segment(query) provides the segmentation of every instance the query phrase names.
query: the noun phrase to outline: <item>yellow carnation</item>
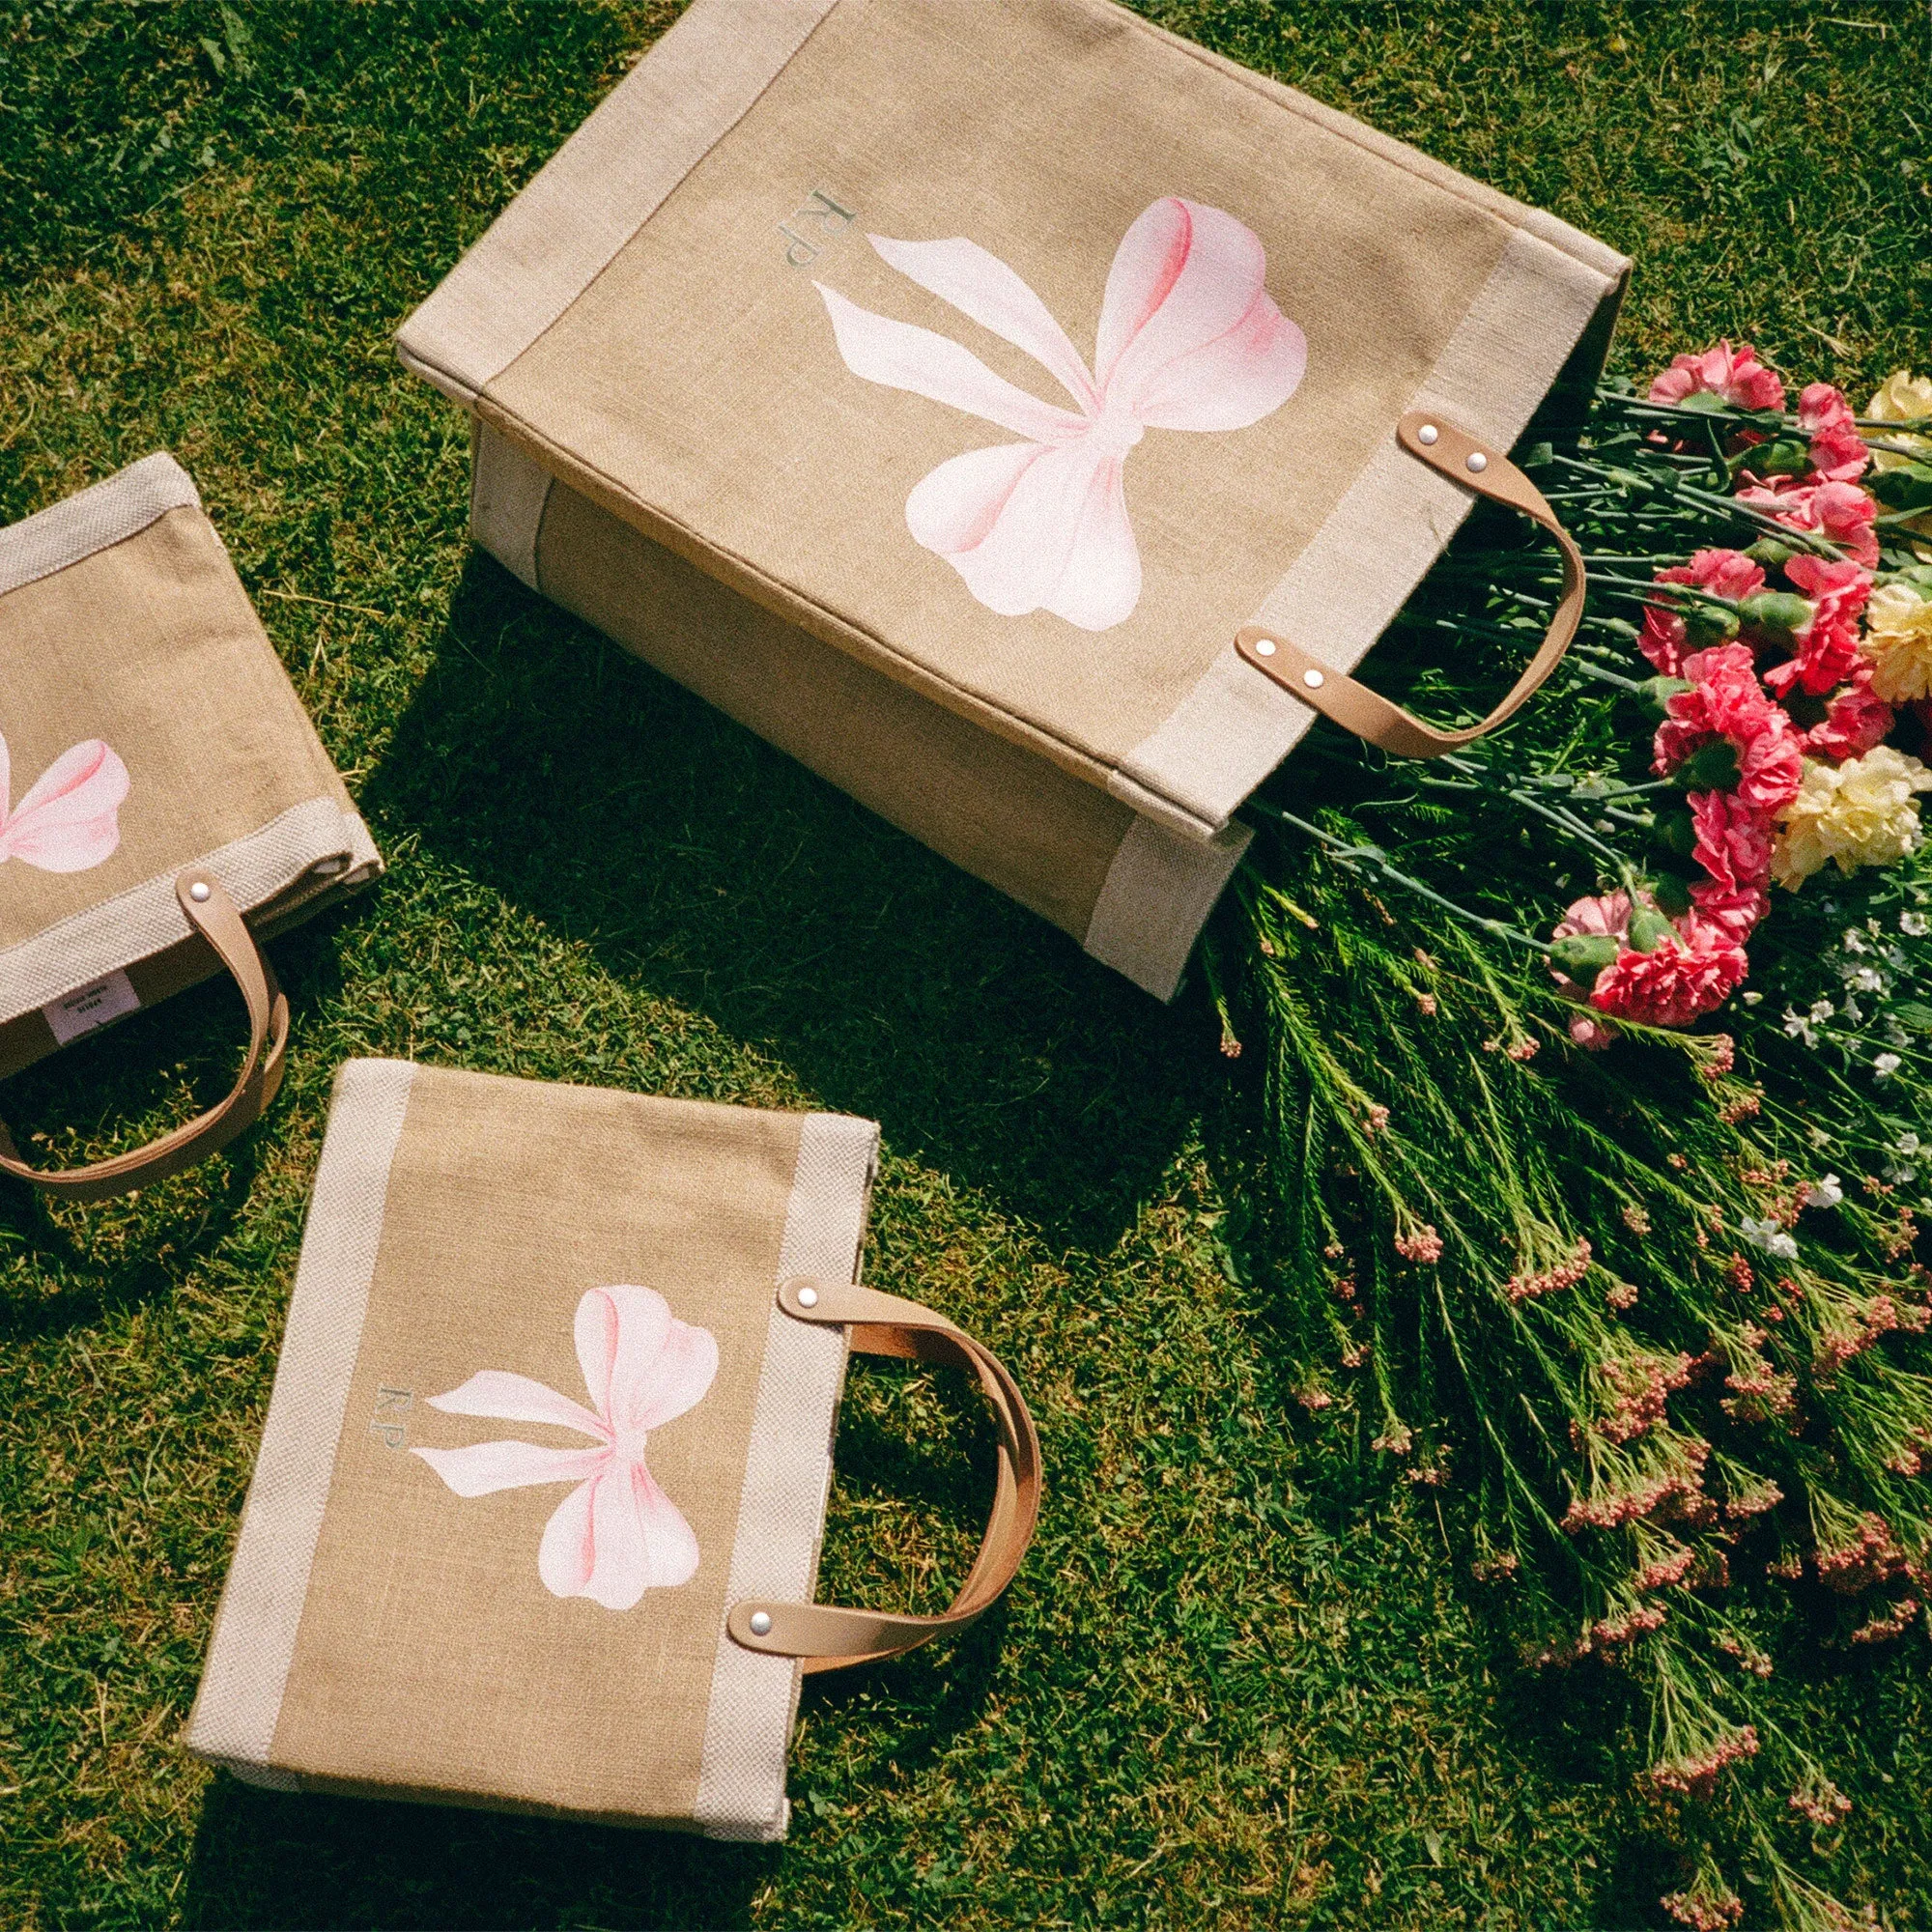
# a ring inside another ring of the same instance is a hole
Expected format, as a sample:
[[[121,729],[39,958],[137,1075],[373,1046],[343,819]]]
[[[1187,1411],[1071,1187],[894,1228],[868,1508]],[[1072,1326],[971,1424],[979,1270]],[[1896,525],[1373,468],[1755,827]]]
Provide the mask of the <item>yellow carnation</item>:
[[[1866,416],[1889,424],[1918,417],[1932,417],[1932,378],[1916,376],[1903,369],[1894,372],[1874,394],[1865,412]],[[1872,451],[1872,461],[1877,470],[1895,469],[1916,459],[1922,463],[1932,463],[1932,435],[1864,430],[1867,440],[1877,437],[1886,441],[1907,446],[1914,454],[1906,455],[1895,449]],[[1918,536],[1932,537],[1932,510],[1906,520],[1901,527]],[[1928,554],[1925,546],[1915,546],[1920,557]]]
[[[1922,837],[1916,793],[1932,788],[1932,772],[1917,758],[1883,744],[1861,756],[1837,766],[1806,757],[1799,796],[1778,814],[1780,827],[1772,854],[1772,876],[1793,891],[1831,860],[1846,874],[1859,867],[1889,864],[1915,850]]]
[[[1912,584],[1896,581],[1875,589],[1866,608],[1867,629],[1861,651],[1872,667],[1871,685],[1876,695],[1894,704],[1932,696],[1932,602]]]
[[[1866,417],[1889,424],[1918,417],[1932,417],[1932,378],[1916,376],[1903,369],[1894,372],[1873,395],[1864,412]],[[1920,460],[1932,460],[1932,436],[1878,433],[1888,441],[1908,443],[1918,450]],[[1883,469],[1895,468],[1913,459],[1888,450],[1874,452],[1874,467]]]

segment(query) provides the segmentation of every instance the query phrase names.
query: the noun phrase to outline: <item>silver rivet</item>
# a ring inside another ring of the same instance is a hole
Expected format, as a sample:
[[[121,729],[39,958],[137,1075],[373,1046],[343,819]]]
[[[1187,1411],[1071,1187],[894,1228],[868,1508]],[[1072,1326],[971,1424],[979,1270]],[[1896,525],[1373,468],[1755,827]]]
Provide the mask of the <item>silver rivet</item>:
[[[797,1291],[796,1298],[800,1306],[809,1309],[816,1306],[819,1298],[818,1292],[812,1287],[804,1287]]]
[[[1426,445],[1433,445],[1437,441],[1439,435],[1438,427],[1432,423],[1422,425],[1417,432],[1417,440]]]
[[[1474,451],[1466,459],[1466,469],[1473,473],[1480,473],[1487,469],[1489,460],[1486,454],[1481,451]]]
[[[1320,669],[1310,668],[1303,671],[1302,680],[1305,686],[1311,689],[1320,689],[1326,681],[1323,674]]]
[[[1253,648],[1258,656],[1268,657],[1275,654],[1276,646],[1272,639],[1263,639],[1255,642]]]
[[[198,903],[205,902],[210,898],[212,889],[206,881],[195,881],[190,885],[188,893],[190,899]]]
[[[750,1630],[754,1635],[761,1636],[768,1634],[772,1627],[772,1620],[769,1614],[763,1611],[753,1613],[749,1621]]]

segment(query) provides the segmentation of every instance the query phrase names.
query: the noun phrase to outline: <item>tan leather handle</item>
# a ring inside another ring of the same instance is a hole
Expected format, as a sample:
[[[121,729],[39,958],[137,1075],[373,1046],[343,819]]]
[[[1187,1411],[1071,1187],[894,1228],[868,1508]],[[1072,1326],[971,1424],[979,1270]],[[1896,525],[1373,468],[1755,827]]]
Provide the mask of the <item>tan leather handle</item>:
[[[258,1118],[273,1098],[282,1080],[289,1022],[288,1003],[241,915],[222,887],[206,871],[191,867],[175,879],[177,898],[192,929],[205,939],[242,992],[251,1024],[248,1048],[234,1089],[218,1104],[146,1146],[83,1168],[53,1172],[38,1170],[24,1163],[5,1123],[0,1122],[0,1170],[60,1198],[82,1202],[98,1201],[152,1183],[189,1167],[234,1139]]]
[[[1550,533],[1562,551],[1565,588],[1542,644],[1508,694],[1489,716],[1474,725],[1446,731],[1431,725],[1309,653],[1277,632],[1256,625],[1244,627],[1235,639],[1238,656],[1303,702],[1362,738],[1397,756],[1433,757],[1463,747],[1508,720],[1556,668],[1576,633],[1584,606],[1587,579],[1580,551],[1534,484],[1503,454],[1486,447],[1432,412],[1412,412],[1401,420],[1397,433],[1405,450],[1474,492],[1525,513]]]
[[[942,1616],[916,1616],[826,1605],[747,1600],[731,1605],[726,1624],[733,1640],[754,1651],[801,1660],[805,1672],[821,1671],[892,1658],[971,1623],[1000,1596],[1016,1573],[1035,1530],[1041,1492],[1040,1449],[1035,1425],[1017,1386],[998,1357],[944,1318],[912,1301],[832,1280],[800,1277],[784,1282],[777,1293],[781,1309],[805,1322],[850,1326],[849,1345],[866,1352],[947,1363],[977,1373],[1001,1428],[995,1500],[978,1557],[952,1606]]]

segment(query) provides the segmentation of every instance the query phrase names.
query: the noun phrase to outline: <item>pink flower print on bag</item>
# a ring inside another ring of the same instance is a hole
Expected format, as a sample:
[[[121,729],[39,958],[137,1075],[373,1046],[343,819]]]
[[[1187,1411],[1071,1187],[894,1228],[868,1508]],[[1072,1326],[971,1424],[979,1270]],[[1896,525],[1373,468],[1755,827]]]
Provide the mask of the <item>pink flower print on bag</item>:
[[[1073,400],[1074,410],[1044,402],[1004,380],[951,338],[866,310],[819,283],[842,358],[854,375],[943,403],[1027,439],[968,452],[940,465],[912,490],[905,518],[914,539],[953,565],[977,600],[1005,616],[1045,610],[1089,632],[1124,622],[1140,601],[1143,574],[1122,486],[1125,456],[1149,429],[1216,432],[1242,429],[1269,415],[1294,392],[1306,368],[1306,338],[1264,292],[1265,253],[1258,237],[1232,214],[1175,196],[1151,205],[1125,232],[1107,277],[1092,372],[1037,295],[1004,262],[965,238],[920,243],[867,237],[887,264],[1042,364]]]
[[[0,735],[0,863],[15,858],[41,870],[63,873],[86,870],[109,859],[119,845],[118,810],[129,790],[130,779],[124,762],[104,741],[94,739],[75,744],[54,761],[11,810],[11,760],[5,737]]]
[[[591,1436],[597,1446],[582,1449],[543,1446],[507,1438],[453,1449],[413,1448],[458,1496],[474,1497],[508,1489],[566,1482],[576,1485],[552,1515],[540,1542],[537,1570],[546,1587],[557,1597],[585,1596],[612,1611],[634,1608],[647,1589],[680,1586],[699,1565],[699,1546],[685,1517],[653,1478],[644,1460],[647,1434],[691,1410],[709,1390],[719,1366],[718,1343],[709,1331],[675,1319],[664,1297],[651,1289],[620,1285],[590,1290],[581,1298],[575,1320],[575,1346],[593,1408],[585,1407],[528,1377],[486,1370],[428,1405],[446,1413],[554,1425]]]

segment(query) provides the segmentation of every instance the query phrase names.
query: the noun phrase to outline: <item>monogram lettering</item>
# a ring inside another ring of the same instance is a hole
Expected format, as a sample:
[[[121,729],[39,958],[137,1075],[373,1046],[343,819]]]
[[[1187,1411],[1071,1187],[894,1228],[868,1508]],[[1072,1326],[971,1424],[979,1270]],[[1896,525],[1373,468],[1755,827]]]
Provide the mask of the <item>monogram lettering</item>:
[[[856,218],[856,213],[840,205],[822,189],[812,189],[808,201],[778,225],[780,233],[786,238],[785,262],[795,268],[806,268],[821,254],[826,243],[840,237]]]
[[[378,1437],[388,1449],[400,1449],[407,1446],[407,1424],[401,1419],[413,1407],[413,1391],[383,1386],[377,1390],[374,1413],[368,1427],[368,1433]]]

